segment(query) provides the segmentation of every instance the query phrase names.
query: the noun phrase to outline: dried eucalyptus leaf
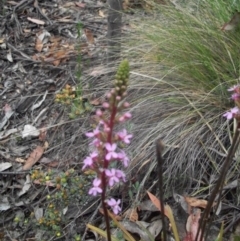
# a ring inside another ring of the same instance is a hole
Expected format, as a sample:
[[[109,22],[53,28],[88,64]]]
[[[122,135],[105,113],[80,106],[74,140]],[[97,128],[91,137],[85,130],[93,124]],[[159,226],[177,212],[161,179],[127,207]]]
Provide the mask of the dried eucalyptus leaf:
[[[19,197],[26,193],[29,189],[30,189],[31,185],[30,175],[28,174],[26,177],[26,181],[25,181],[22,189],[18,194]]]
[[[0,170],[1,172],[8,169],[12,166],[12,163],[8,162],[3,162],[5,163],[0,163]]]
[[[36,207],[35,209],[34,207],[34,213],[36,220],[38,220],[43,217],[43,208]]]

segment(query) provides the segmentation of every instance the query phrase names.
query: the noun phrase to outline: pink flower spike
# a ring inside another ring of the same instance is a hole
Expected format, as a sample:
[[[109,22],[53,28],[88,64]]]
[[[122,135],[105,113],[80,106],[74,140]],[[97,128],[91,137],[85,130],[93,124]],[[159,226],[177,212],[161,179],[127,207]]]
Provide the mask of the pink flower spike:
[[[118,146],[114,143],[111,145],[110,143],[106,143],[105,145],[106,149],[108,152],[106,155],[105,159],[106,157],[106,160],[110,161],[109,160],[119,157],[118,156],[118,155],[115,151],[117,147]]]
[[[89,157],[86,157],[84,161],[83,160],[84,163],[84,167],[83,165],[82,170],[83,170],[87,167],[89,166],[90,168],[93,164],[93,163],[98,155],[99,154],[95,151],[96,152],[91,153]]]
[[[105,173],[108,178],[108,182],[110,187],[111,187],[116,183],[120,182],[119,177],[118,179],[116,169],[112,168],[111,170],[105,170]]]
[[[127,144],[131,143],[130,142],[129,138],[130,139],[134,136],[132,135],[127,133],[126,129],[121,130],[123,131],[117,133],[118,136],[120,140]]]
[[[230,111],[229,111],[224,114],[223,116],[225,117],[229,120],[233,118],[234,118],[235,115],[239,113],[239,108],[237,107],[232,108]]]
[[[121,201],[119,198],[117,202],[116,200],[112,198],[108,200],[107,199],[107,204],[111,207],[114,213],[115,214],[117,215],[121,210],[120,206],[118,205],[122,202]]]
[[[93,182],[93,187],[89,190],[88,194],[91,195],[95,196],[99,193],[102,193],[102,189],[99,187],[101,183],[101,180],[97,178],[95,178]]]
[[[118,152],[118,158],[121,162],[122,161],[123,164],[126,168],[128,165],[130,160],[129,159],[125,152],[122,150],[121,150],[119,154]]]
[[[98,127],[94,130],[92,131],[94,132],[89,132],[85,134],[87,137],[97,137],[98,136],[100,132],[98,128]]]

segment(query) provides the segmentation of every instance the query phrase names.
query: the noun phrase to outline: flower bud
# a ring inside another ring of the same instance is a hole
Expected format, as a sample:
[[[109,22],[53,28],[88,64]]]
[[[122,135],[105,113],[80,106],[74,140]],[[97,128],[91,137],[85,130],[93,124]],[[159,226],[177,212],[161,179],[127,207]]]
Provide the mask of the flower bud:
[[[110,103],[105,102],[101,105],[106,109],[108,109],[110,105],[108,104]]]

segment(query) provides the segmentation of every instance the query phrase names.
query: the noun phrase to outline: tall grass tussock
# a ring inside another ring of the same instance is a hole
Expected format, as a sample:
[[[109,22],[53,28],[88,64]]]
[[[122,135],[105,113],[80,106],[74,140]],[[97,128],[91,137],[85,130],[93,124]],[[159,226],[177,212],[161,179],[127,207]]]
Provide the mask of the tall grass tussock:
[[[164,172],[164,182],[166,195],[172,195],[173,191],[195,195],[207,195],[218,178],[220,169],[229,149],[232,139],[234,122],[226,120],[222,115],[235,104],[229,97],[228,88],[239,83],[239,62],[240,32],[237,28],[230,31],[222,31],[221,27],[230,20],[239,6],[238,1],[208,0],[201,0],[179,4],[175,1],[166,5],[159,5],[155,4],[151,12],[141,19],[136,19],[136,23],[131,23],[132,35],[123,42],[124,53],[130,61],[132,71],[130,76],[129,99],[132,104],[133,124],[129,127],[134,134],[134,139],[130,148],[132,152],[131,174],[134,178],[139,174],[144,176],[140,186],[143,186],[153,170],[156,170],[156,165],[154,151],[154,143],[156,139],[162,138],[166,144]],[[229,169],[225,185],[239,177],[239,156],[235,155],[233,163]],[[239,201],[237,196],[232,197],[236,206]]]

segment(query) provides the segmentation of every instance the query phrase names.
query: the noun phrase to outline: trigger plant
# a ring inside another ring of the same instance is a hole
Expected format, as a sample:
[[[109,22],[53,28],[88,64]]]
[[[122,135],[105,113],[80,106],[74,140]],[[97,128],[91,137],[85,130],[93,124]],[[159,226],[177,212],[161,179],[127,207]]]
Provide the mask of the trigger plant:
[[[96,174],[88,194],[94,196],[101,195],[102,205],[106,222],[107,236],[108,240],[111,240],[109,220],[107,207],[111,208],[114,214],[118,214],[121,210],[120,203],[121,205],[121,199],[116,200],[112,197],[107,197],[107,190],[115,185],[126,181],[126,175],[121,169],[117,168],[119,166],[128,167],[129,159],[122,147],[129,144],[132,137],[132,135],[128,133],[126,129],[123,129],[119,131],[116,130],[117,125],[121,124],[130,119],[132,115],[125,110],[129,107],[129,103],[123,100],[125,99],[128,84],[129,72],[129,63],[125,59],[120,65],[115,78],[115,86],[107,95],[107,101],[102,104],[102,109],[97,110],[96,113],[98,123],[96,128],[90,132],[86,133],[87,137],[92,139],[90,145],[93,152],[88,155],[83,162],[83,170],[89,169],[95,172]],[[119,162],[122,165],[118,165]]]

